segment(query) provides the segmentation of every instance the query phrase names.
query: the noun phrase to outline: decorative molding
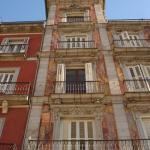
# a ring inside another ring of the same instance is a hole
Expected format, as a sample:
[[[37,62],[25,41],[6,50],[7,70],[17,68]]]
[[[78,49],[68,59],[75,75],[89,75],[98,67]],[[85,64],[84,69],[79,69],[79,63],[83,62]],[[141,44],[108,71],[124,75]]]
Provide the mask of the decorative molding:
[[[140,104],[138,105],[134,104],[132,105],[127,105],[127,108],[130,110],[134,112],[146,113],[150,113],[150,105],[146,104]]]

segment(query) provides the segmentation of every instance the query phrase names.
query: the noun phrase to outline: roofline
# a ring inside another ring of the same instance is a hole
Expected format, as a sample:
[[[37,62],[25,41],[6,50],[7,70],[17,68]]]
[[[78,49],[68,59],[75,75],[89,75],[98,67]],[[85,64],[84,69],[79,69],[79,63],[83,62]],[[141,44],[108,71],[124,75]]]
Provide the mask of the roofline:
[[[9,22],[2,22],[1,20],[0,25],[8,25],[21,24],[42,24],[47,20],[40,20],[38,21],[23,21]]]
[[[150,19],[108,19],[108,22],[112,23],[111,22],[113,23],[114,22],[150,22]]]

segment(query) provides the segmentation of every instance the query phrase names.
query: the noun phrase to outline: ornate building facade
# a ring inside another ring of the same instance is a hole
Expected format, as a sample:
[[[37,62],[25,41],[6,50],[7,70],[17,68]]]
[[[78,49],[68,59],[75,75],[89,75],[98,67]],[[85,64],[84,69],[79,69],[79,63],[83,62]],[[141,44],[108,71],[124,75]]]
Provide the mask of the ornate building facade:
[[[2,110],[0,116],[0,130],[2,142],[10,142],[16,144],[17,149],[32,150],[136,150],[146,150],[150,149],[150,101],[150,20],[107,20],[105,17],[105,0],[90,0],[86,1],[82,0],[52,0],[54,1],[46,0],[47,19],[46,22],[40,23],[4,25],[1,26],[0,35],[1,44],[0,51],[0,90],[1,106]],[[30,82],[30,88],[24,87],[27,84],[19,82]],[[8,132],[12,131],[17,134],[8,136]],[[8,121],[11,124],[9,128]],[[13,119],[17,119],[15,123]]]

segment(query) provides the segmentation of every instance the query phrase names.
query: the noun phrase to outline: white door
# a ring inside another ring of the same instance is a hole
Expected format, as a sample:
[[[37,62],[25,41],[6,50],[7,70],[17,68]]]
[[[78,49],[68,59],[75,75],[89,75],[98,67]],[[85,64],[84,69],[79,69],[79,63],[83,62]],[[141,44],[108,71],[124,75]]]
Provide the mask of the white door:
[[[61,123],[61,135],[60,139],[62,140],[66,140],[69,142],[61,144],[61,150],[93,150],[94,148],[93,144],[94,145],[92,141],[87,141],[89,140],[93,140],[94,138],[94,128],[93,121],[91,120],[62,120]]]
[[[0,92],[5,93],[11,93],[13,90],[13,85],[11,83],[13,79],[14,74],[12,73],[0,73]]]
[[[87,48],[88,44],[86,41],[86,37],[82,36],[76,36],[72,37],[66,37],[67,43],[67,48],[72,48],[70,49],[77,48]]]
[[[144,79],[143,76],[142,72],[139,65],[135,65],[137,66],[132,66],[128,67],[128,75],[129,73],[130,80],[127,81],[126,84],[127,82],[127,87],[129,91],[143,91],[147,90],[147,87],[145,82],[146,81],[142,79]]]

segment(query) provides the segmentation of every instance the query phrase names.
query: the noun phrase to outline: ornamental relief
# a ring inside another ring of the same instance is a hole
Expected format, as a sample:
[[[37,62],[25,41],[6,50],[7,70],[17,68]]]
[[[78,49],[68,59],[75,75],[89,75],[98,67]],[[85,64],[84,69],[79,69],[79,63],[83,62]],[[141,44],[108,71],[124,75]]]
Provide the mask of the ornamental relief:
[[[150,113],[150,105],[128,105],[127,107],[130,111],[135,112],[146,113]]]
[[[100,116],[103,111],[103,108],[105,107],[101,106],[95,106],[91,107],[87,106],[88,107],[83,106],[85,107],[77,106],[72,106],[68,107],[57,107],[51,108],[51,109],[53,113],[54,120],[56,120],[61,116],[71,115],[74,116],[80,116],[78,117],[83,116],[87,116],[87,115],[96,117]]]

